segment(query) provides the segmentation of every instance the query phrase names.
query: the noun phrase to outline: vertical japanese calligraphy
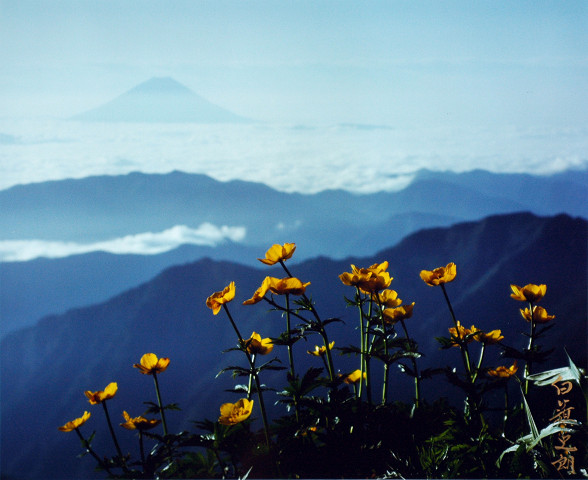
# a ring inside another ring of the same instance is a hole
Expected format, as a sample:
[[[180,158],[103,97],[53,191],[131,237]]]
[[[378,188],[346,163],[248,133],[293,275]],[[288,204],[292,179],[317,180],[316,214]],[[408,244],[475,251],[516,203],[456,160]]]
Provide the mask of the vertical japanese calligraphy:
[[[574,421],[572,417],[572,411],[574,407],[567,404],[571,401],[564,397],[571,392],[573,385],[571,381],[562,381],[561,376],[559,376],[551,385],[557,390],[558,401],[557,402],[558,406],[553,417],[549,420],[553,422],[558,422],[561,430],[558,435],[558,443],[554,448],[559,453],[559,457],[551,463],[556,467],[558,471],[563,470],[567,470],[570,474],[575,474],[574,458],[573,454],[578,449],[568,443],[572,435],[564,430],[567,425]]]

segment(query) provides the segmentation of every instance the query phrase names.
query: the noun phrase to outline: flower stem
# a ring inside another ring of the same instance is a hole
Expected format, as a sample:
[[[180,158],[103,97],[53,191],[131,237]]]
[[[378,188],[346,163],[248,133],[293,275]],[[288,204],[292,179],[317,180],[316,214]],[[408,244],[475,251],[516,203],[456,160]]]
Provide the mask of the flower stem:
[[[462,353],[462,357],[463,361],[466,371],[467,378],[471,381],[472,375],[471,371],[471,367],[468,348],[467,343],[459,341],[459,346]],[[457,335],[459,340],[462,340],[461,334],[456,317],[447,293],[444,284],[440,284],[443,293],[451,315],[453,321],[455,326]]]
[[[482,365],[483,360],[485,353],[486,342],[482,342],[482,345],[479,360],[475,371],[472,378],[472,383],[474,383],[478,375]]]
[[[105,401],[102,401],[101,403],[103,407],[110,432],[114,442],[117,453],[121,460],[122,461],[124,462],[122,453],[113,428],[112,425],[108,410]]]
[[[534,317],[534,310],[533,303],[529,301],[529,307],[531,314],[531,332],[529,340],[528,349],[529,354],[532,355],[533,343],[534,343],[536,323]],[[528,376],[531,375],[532,362],[531,358],[526,362],[524,372],[525,381],[524,392],[526,396],[528,394],[529,384]]]
[[[157,375],[154,371],[153,375],[155,386],[158,404],[162,421],[163,431],[165,437],[168,433],[167,426],[164,410],[161,399],[160,390],[158,381],[157,376]]]
[[[417,363],[415,358],[411,357],[414,373],[415,371],[415,408],[419,408],[420,398],[420,384],[419,373]],[[400,321],[406,336],[407,341],[410,342],[410,337],[404,321],[402,318]]]
[[[324,340],[326,346],[328,345],[328,341],[325,329],[319,315],[314,306],[308,297],[304,292],[302,296],[309,308],[315,319],[320,326],[320,333]],[[331,354],[327,346],[327,355],[328,369],[331,382],[334,380],[334,368]],[[284,270],[288,277],[293,278],[292,274],[286,266],[283,260],[278,261]]]
[[[250,366],[250,375],[253,375],[256,386],[264,428],[267,446],[269,447],[270,442],[269,435],[269,430],[266,412],[261,388],[261,384],[256,369],[254,360],[247,349],[243,348],[243,351],[247,359]],[[239,342],[239,344],[242,348],[244,344],[243,338],[240,333],[235,322],[234,321],[226,304],[222,305],[237,335]]]
[[[106,463],[101,460],[100,458],[91,447],[90,443],[85,439],[79,430],[79,428],[74,428],[83,445],[86,450],[98,463],[98,465],[108,473],[108,475],[112,477],[113,475]]]
[[[295,373],[293,355],[293,350],[291,340],[291,330],[290,313],[289,298],[289,294],[287,293],[285,294],[286,308],[286,322],[287,332],[286,330],[288,343],[287,345],[289,362],[290,366],[290,374],[293,381],[295,378]]]
[[[358,299],[358,306],[360,317],[360,377],[359,386],[357,394],[358,399],[362,399],[361,398],[363,391],[364,378],[365,366],[365,360],[367,349],[366,350],[365,334],[365,321],[363,311],[363,301],[358,287],[356,287],[356,295]]]
[[[139,430],[139,434],[140,452],[141,460],[143,471],[144,473],[145,471],[145,462],[144,445],[142,432],[143,431]]]

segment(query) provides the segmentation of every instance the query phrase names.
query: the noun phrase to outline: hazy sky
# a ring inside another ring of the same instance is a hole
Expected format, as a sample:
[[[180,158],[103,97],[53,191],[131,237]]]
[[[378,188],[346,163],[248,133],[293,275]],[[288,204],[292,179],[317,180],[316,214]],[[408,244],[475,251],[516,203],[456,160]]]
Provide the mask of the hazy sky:
[[[99,0],[0,0],[0,116],[67,116],[98,106],[152,76],[171,76],[204,97],[242,115],[262,120],[289,122],[438,123],[559,124],[587,123],[588,112],[588,1],[415,1],[301,0],[297,1]]]

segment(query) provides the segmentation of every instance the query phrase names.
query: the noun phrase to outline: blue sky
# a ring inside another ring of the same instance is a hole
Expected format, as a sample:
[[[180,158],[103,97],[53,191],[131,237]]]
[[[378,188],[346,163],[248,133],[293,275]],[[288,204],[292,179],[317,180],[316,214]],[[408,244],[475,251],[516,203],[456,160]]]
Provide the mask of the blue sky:
[[[588,108],[588,2],[579,1],[349,1],[345,0],[253,1],[54,0],[50,1],[0,0],[0,109],[4,116],[68,116],[101,104],[152,76],[171,76],[212,101],[241,114],[263,120],[287,122],[330,122],[466,124],[567,124],[586,123]]]

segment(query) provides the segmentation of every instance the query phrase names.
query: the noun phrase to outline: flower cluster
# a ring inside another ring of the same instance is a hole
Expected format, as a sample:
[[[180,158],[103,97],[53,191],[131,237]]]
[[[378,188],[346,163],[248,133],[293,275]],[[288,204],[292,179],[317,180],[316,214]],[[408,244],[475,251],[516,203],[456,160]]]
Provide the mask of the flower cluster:
[[[519,475],[546,476],[536,460],[550,453],[540,440],[556,432],[552,426],[530,435],[519,427],[522,410],[526,410],[523,425],[534,425],[527,400],[531,382],[552,382],[554,372],[534,374],[533,367],[548,355],[536,344],[555,317],[536,304],[544,299],[547,289],[545,284],[510,285],[512,299],[529,304],[519,312],[531,328],[528,346],[520,351],[511,346],[500,328],[481,329],[485,320],[482,316],[466,323],[459,319],[450,299],[458,279],[456,263],[418,273],[425,285],[441,290],[448,309],[447,324],[427,325],[420,306],[415,309],[416,301],[403,301],[392,286],[388,260],[365,267],[354,266],[337,276],[345,287],[347,304],[358,311],[357,343],[347,346],[329,339],[330,328],[343,320],[335,317],[323,318],[308,293],[311,284],[292,275],[286,264],[296,251],[295,243],[273,244],[259,261],[265,265],[282,267],[285,277],[266,276],[248,299],[232,305],[237,293],[235,281],[207,297],[206,304],[214,316],[222,312],[236,334],[236,343],[225,352],[235,352],[241,360],[222,370],[247,380],[228,391],[239,394],[238,401],[221,401],[214,421],[195,422],[205,434],[169,433],[165,413],[176,405],[163,405],[158,377],[168,369],[171,359],[147,352],[132,367],[153,379],[157,401],[143,414],[133,417],[123,409],[121,427],[139,436],[140,460],[134,461],[121,450],[108,413],[108,404],[119,391],[115,381],[100,390],[83,392],[91,405],[101,405],[117,452],[112,458],[97,455],[80,430],[91,417],[89,411],[59,427],[60,432],[77,432],[85,450],[110,477],[132,478],[245,477],[251,469],[261,477],[307,477],[311,475],[330,477],[388,475],[401,478],[444,478],[465,474],[480,477]],[[263,301],[286,322],[284,331],[277,337],[265,337],[256,331],[242,337],[236,309],[247,311]],[[423,367],[422,352],[411,330],[428,331],[436,327],[449,336],[436,338],[448,356],[458,358],[458,365]],[[463,407],[454,407],[439,399],[433,402],[423,397],[422,383],[436,377],[445,379],[461,391]],[[393,398],[404,374],[415,384],[408,404]],[[286,406],[283,416],[272,419],[266,405],[267,395],[274,395],[276,408]],[[306,340],[320,338],[313,348],[306,349],[303,363],[297,355]],[[513,467],[501,465],[503,455],[517,451],[518,458]],[[495,356],[514,359],[512,365],[491,366]],[[571,367],[555,371],[573,377],[581,370]],[[513,406],[512,390],[523,393],[522,402]],[[272,384],[279,375],[285,375],[285,387],[277,388]],[[147,454],[143,444],[145,438],[157,442]],[[305,362],[312,365],[305,373],[299,367]],[[502,420],[496,420],[496,411],[503,411]],[[164,435],[156,433],[160,424]]]

